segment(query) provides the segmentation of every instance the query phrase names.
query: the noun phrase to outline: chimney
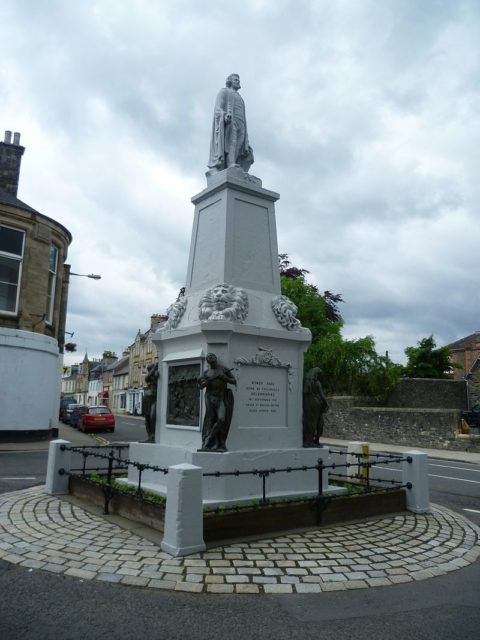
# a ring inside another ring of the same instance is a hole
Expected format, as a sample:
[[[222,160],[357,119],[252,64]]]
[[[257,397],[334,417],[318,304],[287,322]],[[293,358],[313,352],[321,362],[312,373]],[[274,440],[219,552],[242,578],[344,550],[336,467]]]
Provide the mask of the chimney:
[[[13,144],[12,141],[12,131],[5,131],[4,141],[0,143],[0,188],[12,195],[16,197],[17,195],[20,171],[21,158],[25,150],[20,144],[20,133],[16,132],[13,135]]]
[[[150,327],[153,331],[154,330],[159,326],[159,324],[166,322],[168,318],[168,316],[159,314],[152,314],[150,320],[151,320]]]

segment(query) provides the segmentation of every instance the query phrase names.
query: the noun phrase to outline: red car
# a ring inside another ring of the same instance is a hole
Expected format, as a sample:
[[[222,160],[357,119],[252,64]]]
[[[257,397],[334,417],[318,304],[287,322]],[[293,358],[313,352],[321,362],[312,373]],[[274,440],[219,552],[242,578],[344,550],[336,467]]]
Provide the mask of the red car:
[[[115,417],[106,406],[87,406],[79,424],[79,429],[84,432],[88,430],[99,430],[103,429],[113,432],[115,428]]]

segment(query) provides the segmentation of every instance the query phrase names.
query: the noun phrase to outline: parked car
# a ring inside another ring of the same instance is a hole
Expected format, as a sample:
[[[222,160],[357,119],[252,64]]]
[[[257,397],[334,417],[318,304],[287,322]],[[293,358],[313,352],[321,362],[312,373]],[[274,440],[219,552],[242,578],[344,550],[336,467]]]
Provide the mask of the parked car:
[[[60,400],[59,415],[59,417],[60,421],[65,422],[66,420],[66,410],[68,405],[74,403],[75,403],[75,398],[71,397],[72,396],[66,397],[62,396]]]
[[[73,408],[70,415],[69,420],[70,425],[75,428],[78,428],[82,417],[88,405],[76,404]]]
[[[71,404],[67,404],[65,409],[64,414],[63,422],[66,424],[71,424],[71,419],[73,411],[78,407],[82,406],[86,406],[78,403],[69,403]]]
[[[461,415],[462,419],[466,421],[468,425],[472,428],[476,428],[476,429],[480,428],[480,404],[475,404],[470,411],[464,411]]]
[[[79,429],[84,432],[91,430],[107,430],[113,432],[115,428],[115,417],[111,412],[109,408],[105,406],[90,406],[86,407],[79,423]]]

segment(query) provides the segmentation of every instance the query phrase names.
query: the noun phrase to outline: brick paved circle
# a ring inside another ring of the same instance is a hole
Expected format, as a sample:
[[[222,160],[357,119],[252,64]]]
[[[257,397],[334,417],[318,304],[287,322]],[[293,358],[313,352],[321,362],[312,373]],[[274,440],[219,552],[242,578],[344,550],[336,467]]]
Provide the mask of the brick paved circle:
[[[438,576],[468,565],[480,556],[480,529],[471,522],[444,508],[433,507],[431,514],[419,515],[408,513],[300,533],[273,537],[253,542],[230,544],[180,559],[172,558],[153,543],[79,507],[45,494],[42,486],[0,496],[0,559],[23,566],[76,577],[153,588],[195,592],[222,593],[305,593],[384,586]]]

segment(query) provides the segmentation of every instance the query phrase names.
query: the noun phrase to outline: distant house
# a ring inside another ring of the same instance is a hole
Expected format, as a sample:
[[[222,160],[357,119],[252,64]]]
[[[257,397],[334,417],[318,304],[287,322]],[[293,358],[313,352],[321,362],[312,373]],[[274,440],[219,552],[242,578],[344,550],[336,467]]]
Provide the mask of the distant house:
[[[112,378],[112,393],[113,395],[110,406],[115,413],[126,413],[127,403],[127,393],[129,385],[128,376],[129,378],[129,355],[127,352],[114,366]]]
[[[469,404],[469,409],[476,405],[480,403],[480,357],[478,357],[473,364],[466,376],[468,388]]]
[[[152,341],[152,335],[167,321],[167,316],[155,314],[151,316],[150,328],[144,334],[139,330],[134,342],[130,347],[129,374],[129,385],[127,397],[127,411],[132,414],[137,415],[142,415],[143,409],[144,379],[147,373],[148,366],[154,364],[158,361],[157,351],[155,346]]]
[[[72,236],[65,227],[17,198],[21,160],[25,149],[20,144],[20,134],[6,131],[4,141],[0,143],[0,388],[1,392],[0,441],[48,438],[54,435],[58,419],[67,299],[70,267],[65,263]]]
[[[104,375],[108,366],[117,362],[118,360],[116,354],[111,351],[104,351],[101,360],[95,362],[93,367],[90,369],[88,387],[88,404],[90,405],[109,404],[109,398],[108,389],[104,385]]]
[[[475,332],[448,345],[452,362],[460,365],[460,368],[454,370],[454,379],[463,379],[471,370],[474,364],[480,356],[480,331]]]

